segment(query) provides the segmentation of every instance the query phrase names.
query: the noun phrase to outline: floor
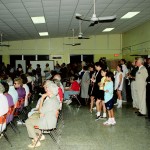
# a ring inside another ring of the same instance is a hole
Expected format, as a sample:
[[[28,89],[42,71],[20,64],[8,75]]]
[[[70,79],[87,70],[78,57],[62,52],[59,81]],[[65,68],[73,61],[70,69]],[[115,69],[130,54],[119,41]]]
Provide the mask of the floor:
[[[61,134],[60,142],[59,142],[61,150],[150,150],[150,122],[143,117],[137,117],[132,108],[130,104],[124,104],[122,109],[115,109],[115,115],[117,123],[115,126],[110,126],[108,127],[103,125],[104,120],[95,121],[95,111],[91,114],[87,106],[82,106],[81,108],[77,108],[75,105],[71,105],[67,106],[64,103],[64,118],[65,124]],[[18,126],[21,133],[19,134],[15,134],[12,129],[8,126],[7,132],[6,132],[13,146],[12,148],[6,141],[3,136],[0,140],[0,150],[25,150],[30,149],[26,146],[32,141],[28,137],[25,125]],[[58,149],[54,142],[52,140],[49,135],[46,135],[46,140],[42,142],[41,146],[35,149],[42,150],[53,150]]]

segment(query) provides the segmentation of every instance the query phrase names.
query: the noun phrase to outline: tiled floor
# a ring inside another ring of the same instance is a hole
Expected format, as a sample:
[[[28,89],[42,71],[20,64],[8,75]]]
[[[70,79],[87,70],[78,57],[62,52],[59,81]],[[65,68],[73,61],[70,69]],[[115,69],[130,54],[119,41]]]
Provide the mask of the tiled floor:
[[[76,108],[75,106],[64,106],[64,115],[65,125],[62,131],[60,142],[60,148],[63,150],[150,150],[150,122],[143,117],[137,117],[130,105],[124,104],[122,109],[115,109],[115,113],[117,124],[114,126],[107,127],[102,124],[104,120],[95,121],[95,112],[92,114],[89,113],[88,107],[84,106],[80,108]],[[10,147],[10,146],[3,137],[0,140],[0,150],[25,150],[30,149],[26,146],[30,143],[25,126],[19,126],[21,133],[19,134],[15,134],[10,127],[8,127],[7,134],[13,146],[14,147]],[[42,150],[53,150],[58,149],[50,137],[46,134],[46,140],[42,142],[42,145],[35,149]]]

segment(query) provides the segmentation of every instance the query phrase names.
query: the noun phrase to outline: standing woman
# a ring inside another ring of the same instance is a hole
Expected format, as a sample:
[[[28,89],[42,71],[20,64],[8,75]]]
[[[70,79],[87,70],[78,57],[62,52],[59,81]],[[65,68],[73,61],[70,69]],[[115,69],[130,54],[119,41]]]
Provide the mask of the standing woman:
[[[94,100],[96,100],[98,96],[99,92],[99,88],[98,84],[101,80],[102,76],[101,75],[102,64],[100,62],[96,62],[95,64],[95,68],[96,72],[94,75],[91,79],[91,80],[94,84],[93,87],[93,91],[92,91],[90,99],[91,99],[90,110],[91,114],[92,112],[93,107],[94,103]]]
[[[87,104],[89,97],[88,91],[90,82],[90,78],[88,68],[87,66],[83,66],[83,71],[84,73],[81,79],[81,98],[85,99],[85,103]]]
[[[117,105],[117,108],[122,108],[122,96],[123,82],[124,78],[123,74],[122,65],[118,65],[117,68],[117,72],[115,76],[115,89],[117,92],[117,98],[118,96],[117,103],[114,105]]]

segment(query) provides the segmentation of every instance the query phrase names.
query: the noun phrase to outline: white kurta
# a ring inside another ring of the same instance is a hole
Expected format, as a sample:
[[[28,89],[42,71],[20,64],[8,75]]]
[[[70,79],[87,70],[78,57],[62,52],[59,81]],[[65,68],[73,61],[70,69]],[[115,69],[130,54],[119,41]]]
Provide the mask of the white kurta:
[[[146,80],[148,76],[148,74],[146,68],[144,66],[140,66],[142,67],[139,67],[139,69],[136,74],[135,80],[136,96],[138,101],[138,105],[139,111],[140,113],[145,115],[146,113],[146,83],[147,85]]]

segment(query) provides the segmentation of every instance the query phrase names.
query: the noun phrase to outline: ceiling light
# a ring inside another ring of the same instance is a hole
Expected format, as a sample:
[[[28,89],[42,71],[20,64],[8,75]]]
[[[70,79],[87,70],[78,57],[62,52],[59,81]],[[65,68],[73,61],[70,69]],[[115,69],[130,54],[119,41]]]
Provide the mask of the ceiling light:
[[[109,32],[113,30],[115,28],[107,28],[102,31],[103,32]]]
[[[41,17],[31,17],[32,20],[34,24],[46,23],[45,22],[45,17],[43,16],[39,16]]]
[[[121,19],[127,19],[131,18],[140,13],[141,12],[128,12],[128,13],[121,17]]]
[[[48,36],[48,32],[39,32],[39,35],[42,36]]]

